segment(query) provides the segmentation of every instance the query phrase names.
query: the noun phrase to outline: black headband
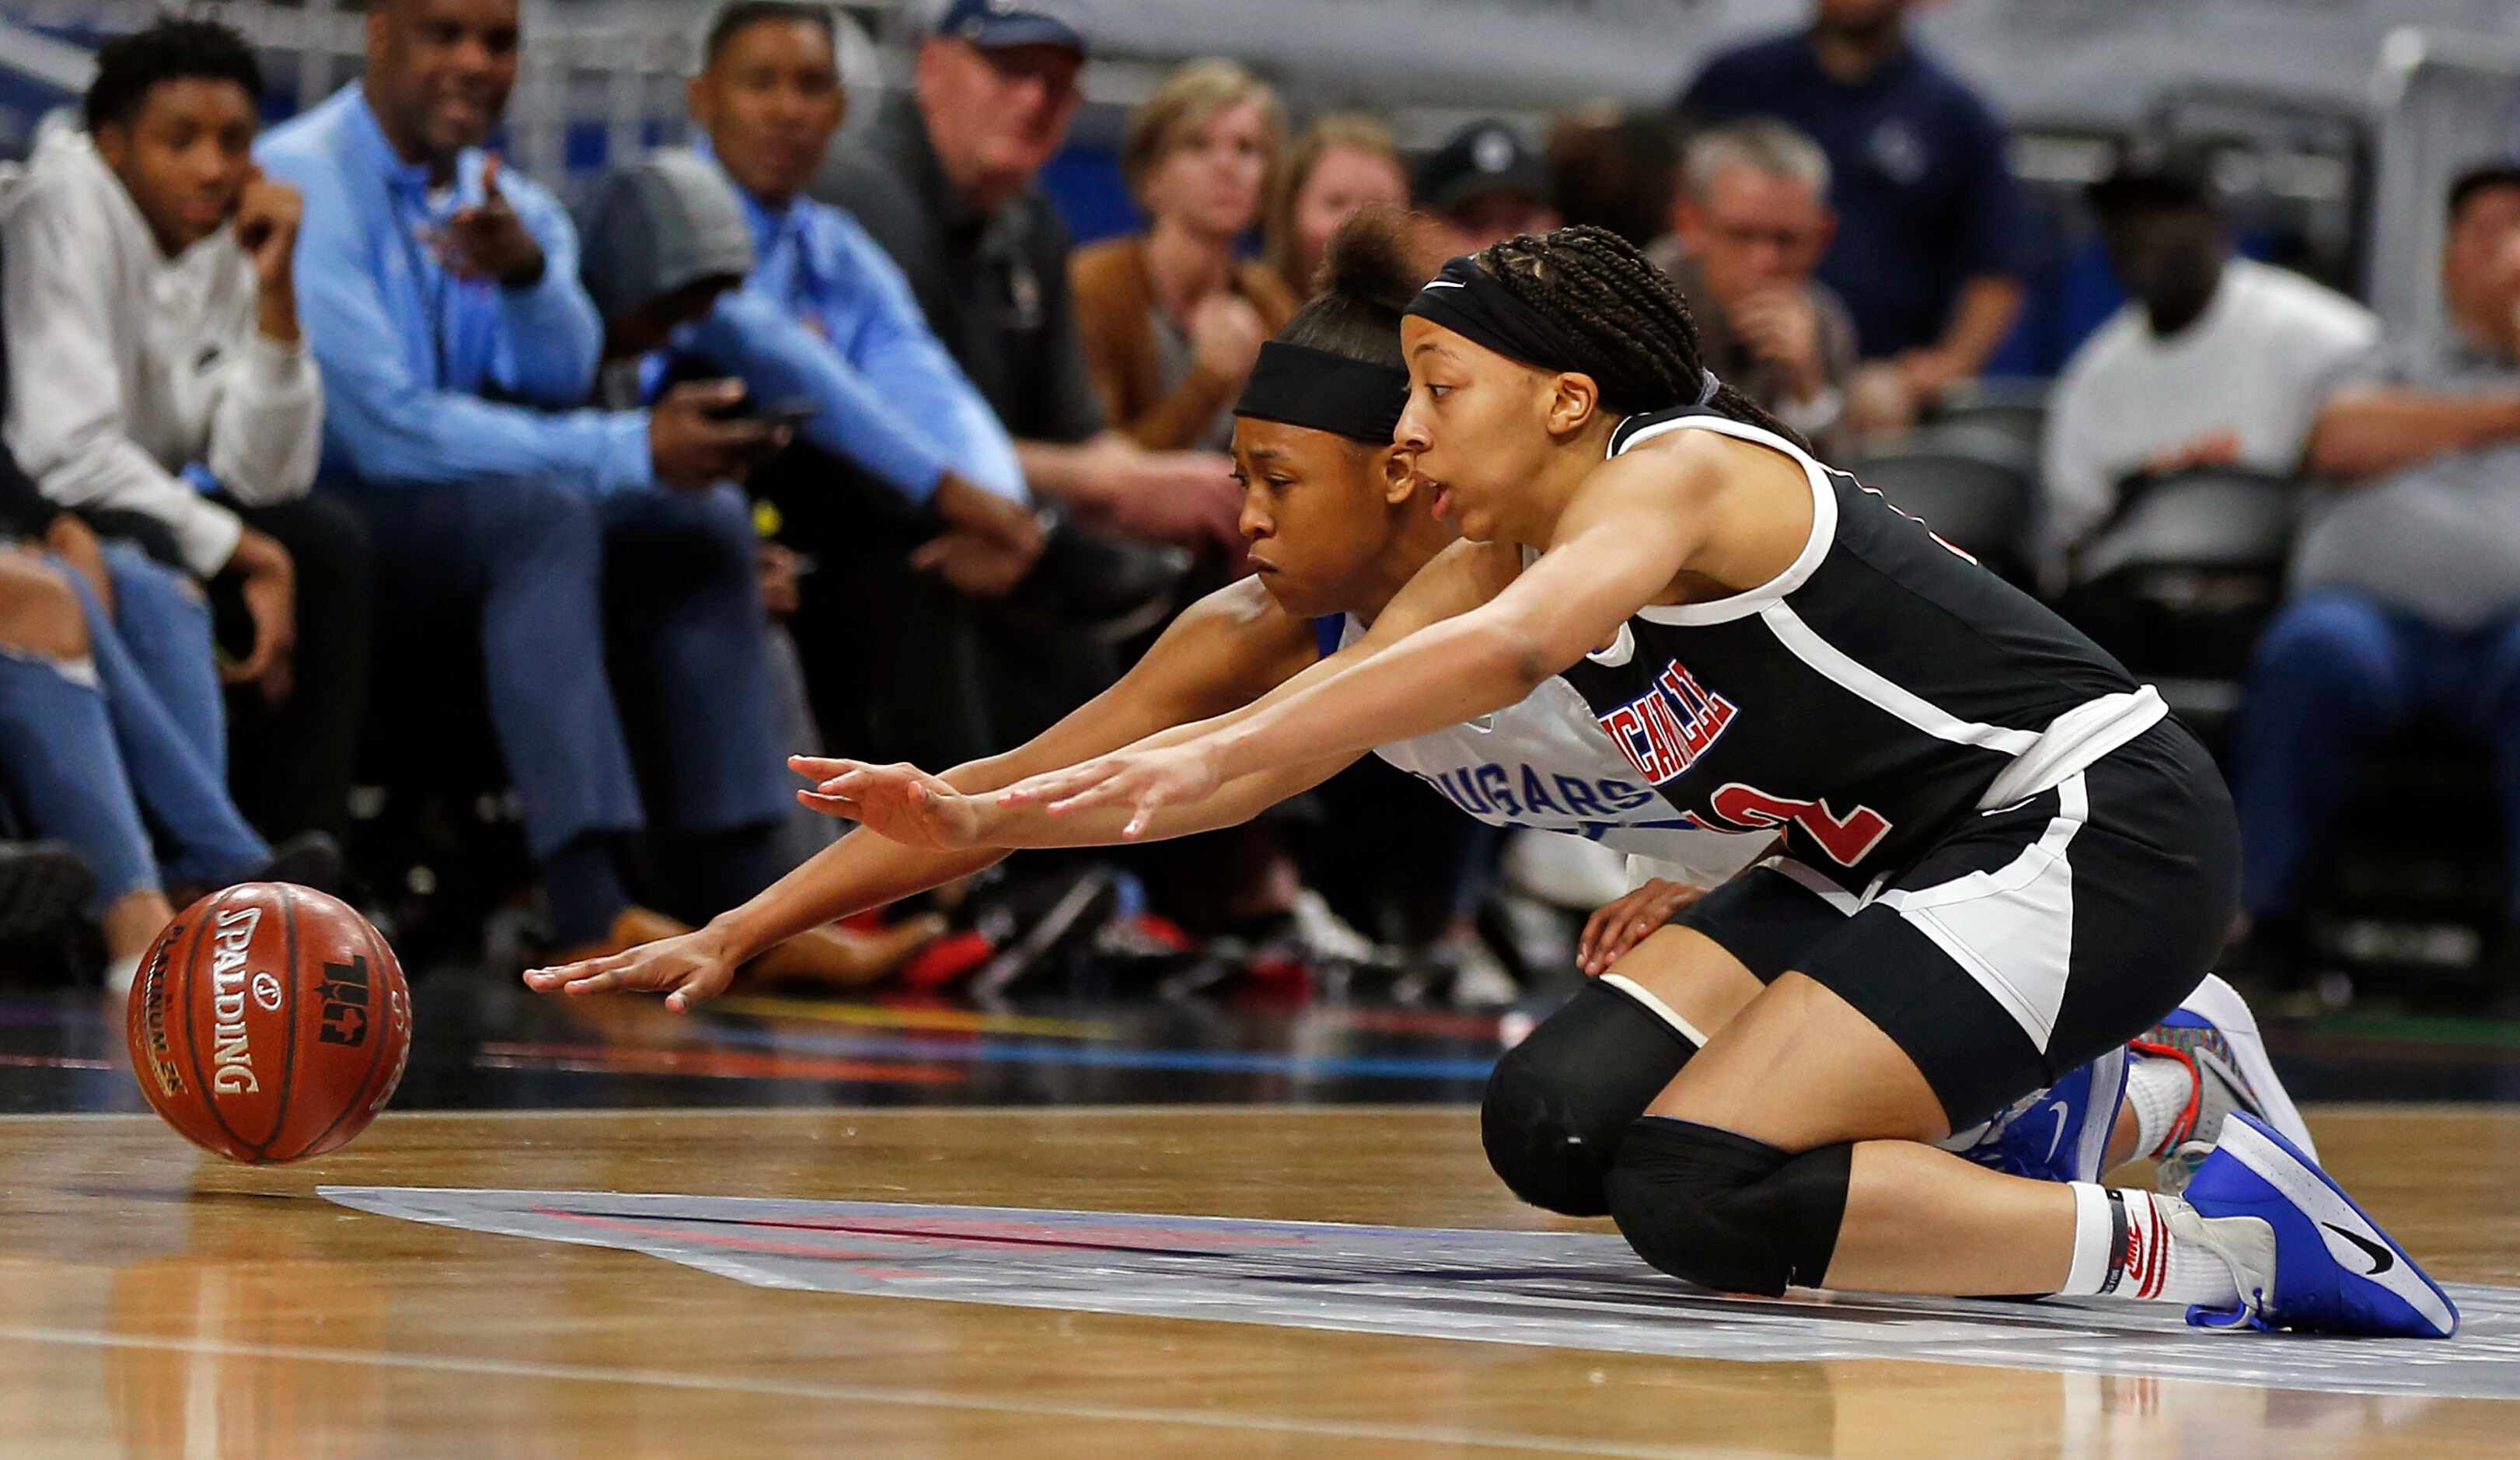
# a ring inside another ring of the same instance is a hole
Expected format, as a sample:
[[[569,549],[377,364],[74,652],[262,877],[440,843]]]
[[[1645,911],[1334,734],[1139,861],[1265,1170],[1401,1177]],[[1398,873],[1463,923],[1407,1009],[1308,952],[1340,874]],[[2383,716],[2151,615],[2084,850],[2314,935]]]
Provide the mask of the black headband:
[[[1409,393],[1408,372],[1315,348],[1273,341],[1263,343],[1254,369],[1233,414],[1325,432],[1369,444],[1389,444]]]
[[[1593,351],[1583,338],[1521,301],[1509,289],[1466,255],[1451,259],[1415,298],[1405,313],[1444,327],[1491,350],[1540,370],[1584,372],[1576,365]],[[1663,408],[1677,401],[1614,399],[1615,385],[1596,377],[1603,405],[1620,414]],[[1710,371],[1696,404],[1702,408],[1712,399],[1718,385]]]
[[[1458,333],[1483,346],[1524,364],[1548,371],[1570,370],[1590,352],[1586,342],[1557,323],[1521,302],[1508,288],[1465,255],[1448,260],[1437,277],[1422,289],[1406,312]]]

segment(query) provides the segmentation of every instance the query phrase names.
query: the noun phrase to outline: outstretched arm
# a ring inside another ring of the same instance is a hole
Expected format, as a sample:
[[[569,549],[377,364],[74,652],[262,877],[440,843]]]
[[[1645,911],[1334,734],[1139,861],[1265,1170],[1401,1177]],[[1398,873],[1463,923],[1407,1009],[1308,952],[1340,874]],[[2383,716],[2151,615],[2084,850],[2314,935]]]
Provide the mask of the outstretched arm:
[[[1171,725],[1207,716],[1253,698],[1294,674],[1318,654],[1309,625],[1277,612],[1255,582],[1221,589],[1186,612],[1122,681],[1019,749],[953,768],[941,782],[966,794],[991,791],[1034,773],[1109,751]],[[758,895],[691,934],[580,964],[527,972],[525,982],[538,991],[582,994],[637,989],[666,993],[668,1007],[684,1011],[721,993],[740,965],[799,933],[977,872],[1006,856],[1005,848],[910,846],[862,830],[842,839]],[[790,763],[821,780],[832,763],[799,757]]]
[[[1214,794],[1171,805],[1132,835],[1130,810],[1114,806],[1073,815],[1054,814],[1037,798],[1008,802],[990,794],[1009,782],[976,789],[905,765],[879,766],[854,761],[815,762],[807,771],[829,776],[813,793],[799,793],[804,803],[914,846],[961,852],[968,849],[1098,845],[1129,840],[1167,840],[1240,823],[1270,806],[1312,788],[1362,756],[1359,751],[1278,767],[1223,785]],[[1184,720],[1134,742],[1128,750],[1150,750],[1179,745],[1240,724],[1261,710],[1341,672],[1425,625],[1475,607],[1510,581],[1518,559],[1504,550],[1458,542],[1428,565],[1356,644],[1312,664],[1262,696],[1206,718]],[[1054,767],[1033,766],[1021,773],[1034,776]]]
[[[1135,808],[1123,835],[1142,836],[1159,806],[1198,799],[1240,777],[1420,736],[1509,707],[1611,637],[1626,618],[1663,593],[1700,552],[1710,506],[1723,486],[1716,453],[1700,443],[1620,459],[1597,472],[1562,515],[1555,544],[1487,602],[1416,631],[1392,646],[1233,722],[1168,747],[1126,752],[1020,784],[1000,795],[1009,802],[1043,801],[1055,815],[1114,803]]]

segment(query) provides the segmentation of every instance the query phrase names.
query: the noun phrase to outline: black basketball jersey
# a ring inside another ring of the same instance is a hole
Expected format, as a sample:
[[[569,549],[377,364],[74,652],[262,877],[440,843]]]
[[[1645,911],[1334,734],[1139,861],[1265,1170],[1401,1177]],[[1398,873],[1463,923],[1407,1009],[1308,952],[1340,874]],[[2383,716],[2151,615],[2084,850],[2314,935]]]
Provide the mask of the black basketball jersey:
[[[1773,433],[1691,408],[1630,418],[1612,435],[1611,457],[1674,430],[1708,430],[1781,451],[1805,470],[1816,515],[1805,549],[1784,572],[1760,588],[1709,603],[1641,609],[1609,646],[1563,672],[1636,769],[1677,808],[1719,830],[1782,829],[1789,855],[1856,892],[1907,866],[1968,816],[2047,791],[2148,728],[2167,713],[2161,698],[2060,617],[1940,539],[1846,473],[1825,467]]]

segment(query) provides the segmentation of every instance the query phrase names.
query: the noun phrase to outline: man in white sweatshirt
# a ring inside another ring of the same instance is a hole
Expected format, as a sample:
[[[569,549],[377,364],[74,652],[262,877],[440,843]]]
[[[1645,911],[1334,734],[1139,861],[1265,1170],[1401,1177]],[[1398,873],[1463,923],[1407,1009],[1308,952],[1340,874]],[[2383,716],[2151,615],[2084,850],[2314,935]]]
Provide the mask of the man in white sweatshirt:
[[[319,377],[298,326],[292,260],[300,205],[294,190],[261,176],[251,158],[262,82],[251,51],[234,31],[210,22],[165,21],[106,45],[85,106],[87,129],[58,129],[42,140],[22,183],[0,209],[0,305],[12,366],[5,420],[6,443],[50,501],[144,542],[212,587],[237,653],[224,677],[252,691],[236,697],[239,799],[269,832],[340,831],[367,654],[366,547],[354,518],[336,504],[308,500],[320,453],[324,402]]]

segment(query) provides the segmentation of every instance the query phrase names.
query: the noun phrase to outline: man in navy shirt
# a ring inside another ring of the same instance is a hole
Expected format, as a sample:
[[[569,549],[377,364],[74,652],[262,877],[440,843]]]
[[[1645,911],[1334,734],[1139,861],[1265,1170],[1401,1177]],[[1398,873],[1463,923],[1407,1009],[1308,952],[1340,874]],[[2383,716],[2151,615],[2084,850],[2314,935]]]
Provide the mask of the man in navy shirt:
[[[1863,356],[1879,364],[1857,388],[1875,416],[1908,414],[1978,372],[2008,332],[2021,304],[2022,207],[2006,162],[2004,131],[1984,101],[1905,32],[1910,0],[1818,0],[1812,28],[1732,50],[1714,59],[1678,101],[1683,114],[1703,124],[1764,114],[1787,121],[1821,142],[1832,165],[1831,203],[1843,223],[1817,275],[1851,307]]]

